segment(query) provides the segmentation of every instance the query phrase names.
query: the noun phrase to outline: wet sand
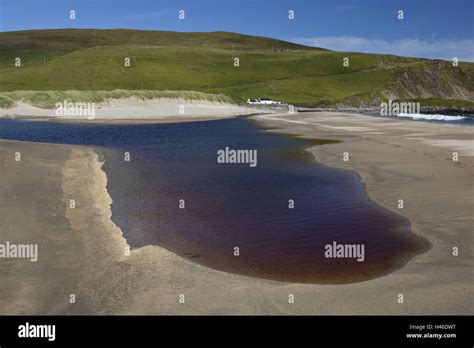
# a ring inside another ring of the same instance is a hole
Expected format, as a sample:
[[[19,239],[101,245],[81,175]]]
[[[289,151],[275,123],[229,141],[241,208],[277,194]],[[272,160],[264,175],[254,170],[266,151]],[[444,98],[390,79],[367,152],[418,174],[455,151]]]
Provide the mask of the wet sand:
[[[2,166],[2,180],[0,184],[0,238],[12,242],[39,243],[39,260],[35,264],[27,260],[0,260],[0,313],[5,314],[473,314],[472,274],[473,176],[472,129],[402,120],[389,120],[343,114],[316,113],[275,116],[255,116],[263,124],[294,134],[344,140],[340,143],[319,146],[311,149],[318,161],[331,166],[358,171],[373,199],[384,206],[408,217],[412,223],[412,230],[430,241],[432,248],[400,269],[383,277],[360,283],[340,285],[314,285],[282,283],[219,272],[193,263],[157,246],[149,246],[127,252],[127,246],[119,228],[111,222],[110,200],[106,188],[107,179],[96,154],[90,148],[8,141],[0,141],[0,162]],[[451,161],[452,151],[460,152],[459,164]],[[14,154],[19,151],[22,155],[22,162],[14,162]],[[342,161],[342,152],[349,152],[350,162]],[[70,198],[76,200],[76,209],[68,208]],[[453,245],[459,247],[459,256],[452,256]],[[404,209],[397,209],[397,201],[404,199]],[[68,301],[72,293],[77,297],[73,305]],[[403,294],[405,303],[398,303],[398,294]],[[295,303],[288,303],[289,295],[294,295]],[[180,295],[184,295],[185,303],[179,303]]]

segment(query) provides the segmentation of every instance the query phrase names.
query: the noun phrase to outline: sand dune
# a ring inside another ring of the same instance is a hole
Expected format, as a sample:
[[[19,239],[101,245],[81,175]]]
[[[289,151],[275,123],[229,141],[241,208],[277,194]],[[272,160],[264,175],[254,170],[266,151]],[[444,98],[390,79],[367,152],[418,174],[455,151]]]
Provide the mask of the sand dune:
[[[164,98],[158,99],[140,100],[136,98],[126,98],[109,100],[95,105],[95,121],[106,120],[155,120],[160,120],[165,118],[182,119],[187,120],[191,118],[203,118],[207,119],[231,117],[239,115],[245,115],[263,112],[253,108],[232,104],[199,100],[172,99]],[[52,119],[84,121],[91,121],[87,115],[57,115],[55,109],[47,109],[39,108],[24,102],[17,102],[16,105],[10,108],[0,108],[0,118],[29,118]]]

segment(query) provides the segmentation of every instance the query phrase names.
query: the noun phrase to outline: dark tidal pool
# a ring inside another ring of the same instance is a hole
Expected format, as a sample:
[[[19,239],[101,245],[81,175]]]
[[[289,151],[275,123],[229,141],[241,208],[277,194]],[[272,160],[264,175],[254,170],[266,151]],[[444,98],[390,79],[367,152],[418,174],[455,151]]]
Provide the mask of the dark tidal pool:
[[[129,244],[134,248],[152,244],[161,246],[195,262],[218,270],[280,281],[306,283],[347,283],[368,280],[395,270],[428,247],[426,242],[410,232],[408,222],[405,218],[380,207],[369,199],[357,175],[319,165],[305,149],[318,142],[265,132],[255,123],[243,118],[187,123],[148,125],[119,125],[67,124],[47,122],[0,120],[0,138],[29,141],[86,145],[95,147],[105,161],[104,168],[108,177],[108,190],[113,199],[113,220],[122,230]],[[217,151],[227,148],[234,149],[257,149],[257,166],[252,167],[247,164],[223,164],[217,162]],[[364,257],[328,257],[328,244],[363,246]],[[130,153],[130,161],[124,161],[124,152]],[[294,209],[289,209],[289,200],[294,201]]]

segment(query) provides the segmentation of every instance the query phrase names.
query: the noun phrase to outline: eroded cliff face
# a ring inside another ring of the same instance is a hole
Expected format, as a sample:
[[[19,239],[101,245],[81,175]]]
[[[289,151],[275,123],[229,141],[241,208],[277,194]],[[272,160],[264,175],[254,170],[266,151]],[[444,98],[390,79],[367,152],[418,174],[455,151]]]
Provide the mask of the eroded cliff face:
[[[395,71],[391,74],[388,91],[384,92],[384,96],[394,99],[409,98],[431,98],[446,99],[469,100],[474,100],[474,69],[468,65],[453,66],[451,62],[441,61],[429,61],[421,64],[412,66],[406,69],[399,71]]]
[[[384,89],[380,90],[375,90],[368,93],[355,95],[348,97],[336,104],[340,107],[344,106],[361,107],[378,107],[380,103],[388,100],[411,99],[439,99],[437,107],[443,106],[443,100],[474,101],[474,64],[461,63],[457,66],[453,66],[452,62],[444,61],[423,61],[418,64],[403,68],[392,69],[390,76]],[[425,105],[425,107],[431,107],[434,105]],[[452,105],[446,102],[446,106]],[[461,109],[467,107],[458,107]]]

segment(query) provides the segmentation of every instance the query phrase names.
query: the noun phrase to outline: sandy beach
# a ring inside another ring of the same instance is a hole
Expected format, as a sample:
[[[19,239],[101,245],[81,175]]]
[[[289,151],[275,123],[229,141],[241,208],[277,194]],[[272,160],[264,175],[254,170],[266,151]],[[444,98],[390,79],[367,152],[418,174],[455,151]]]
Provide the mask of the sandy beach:
[[[19,260],[0,261],[0,314],[333,314],[473,314],[474,306],[472,236],[474,221],[474,149],[472,128],[338,113],[319,112],[284,115],[262,115],[251,117],[256,121],[277,131],[309,137],[339,139],[341,143],[317,146],[310,149],[318,162],[341,169],[356,171],[364,182],[370,197],[383,206],[409,218],[413,232],[427,239],[432,248],[391,274],[365,282],[342,285],[315,285],[282,283],[220,272],[196,264],[157,246],[148,246],[127,252],[128,247],[121,230],[111,221],[111,199],[106,189],[107,179],[97,155],[93,150],[85,147],[8,141],[0,141],[0,162],[2,166],[2,179],[0,183],[0,238],[11,242],[39,244],[39,261]],[[452,152],[459,152],[459,162],[452,162]],[[404,199],[404,209],[397,209],[398,199]],[[77,203],[74,209],[68,208],[71,198]],[[452,248],[459,247],[459,256],[453,256]],[[21,152],[22,160],[15,162],[16,152]],[[349,152],[349,161],[343,161],[343,152]],[[290,294],[295,298],[294,304],[287,301]],[[75,303],[70,303],[71,294],[75,295]],[[403,303],[398,302],[399,294],[403,294]]]
[[[40,108],[29,104],[22,101],[16,102],[14,106],[9,108],[0,108],[0,118],[14,118],[48,120],[83,122],[90,122],[101,123],[99,122],[130,123],[136,122],[145,123],[182,122],[200,120],[205,120],[225,118],[258,113],[262,113],[262,110],[233,104],[201,100],[193,100],[164,98],[140,100],[136,98],[125,98],[123,99],[111,99],[95,105],[95,113],[93,119],[86,115],[57,115],[55,109],[50,109]]]

